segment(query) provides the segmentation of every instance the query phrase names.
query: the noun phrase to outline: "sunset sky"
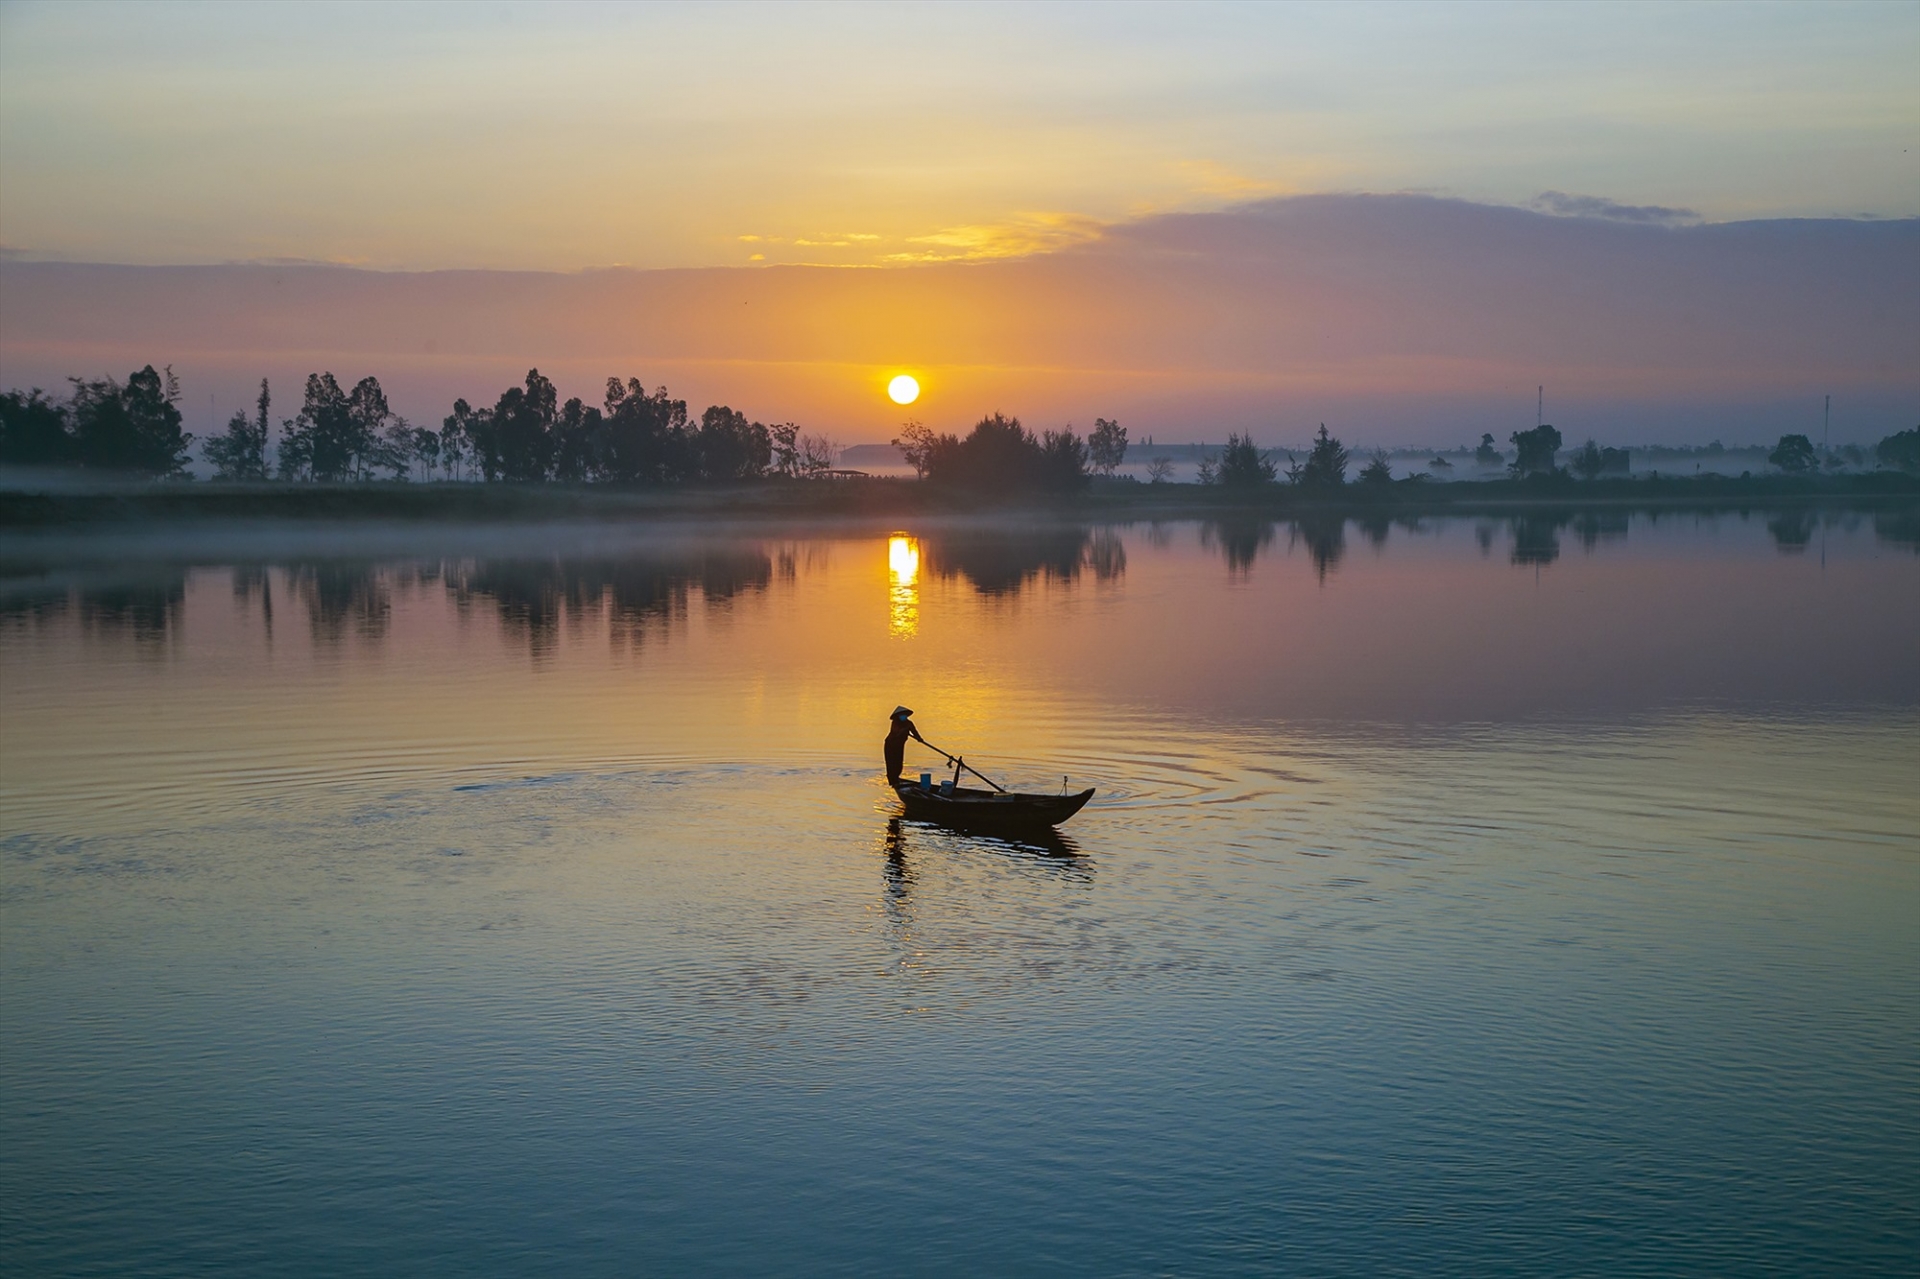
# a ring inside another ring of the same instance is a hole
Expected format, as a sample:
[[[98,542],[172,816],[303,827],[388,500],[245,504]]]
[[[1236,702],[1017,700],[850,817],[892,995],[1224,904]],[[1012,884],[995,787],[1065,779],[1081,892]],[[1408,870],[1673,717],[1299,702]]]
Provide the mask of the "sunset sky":
[[[311,368],[382,377],[402,413],[435,421],[456,394],[489,400],[533,363],[588,399],[613,374],[858,440],[885,439],[900,418],[883,387],[899,371],[922,376],[921,417],[951,428],[998,407],[1042,425],[1120,414],[1137,437],[1302,439],[1323,418],[1366,441],[1428,443],[1531,423],[1535,385],[1546,382],[1575,432],[1640,439],[1772,434],[1835,394],[1837,438],[1872,437],[1920,420],[1920,5],[1005,6],[55,5],[0,5],[0,381],[15,386],[170,362],[183,374],[192,429],[237,407],[264,374],[288,397]],[[122,270],[71,275],[71,263],[150,268],[226,266],[226,273]]]

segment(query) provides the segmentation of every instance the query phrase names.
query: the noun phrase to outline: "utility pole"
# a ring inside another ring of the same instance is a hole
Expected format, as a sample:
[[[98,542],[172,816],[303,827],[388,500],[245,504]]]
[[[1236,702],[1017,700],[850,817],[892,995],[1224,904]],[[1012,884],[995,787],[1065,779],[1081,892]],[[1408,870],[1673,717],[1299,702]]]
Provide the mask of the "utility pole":
[[[1825,454],[1828,450],[1831,398],[1829,393],[1825,398],[1825,406],[1823,412],[1823,430],[1822,453]]]
[[[1544,425],[1544,386],[1540,385],[1537,389],[1537,417],[1536,426]]]

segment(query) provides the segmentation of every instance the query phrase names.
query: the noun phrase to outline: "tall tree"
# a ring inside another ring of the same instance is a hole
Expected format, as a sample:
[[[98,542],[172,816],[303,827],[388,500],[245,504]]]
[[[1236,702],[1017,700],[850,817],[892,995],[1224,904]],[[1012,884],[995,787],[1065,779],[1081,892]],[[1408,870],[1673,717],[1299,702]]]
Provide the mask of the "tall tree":
[[[257,402],[257,415],[250,421],[244,413],[236,412],[230,420],[224,434],[208,439],[203,447],[204,456],[215,468],[215,478],[226,480],[260,480],[267,476],[266,447],[269,431],[270,394],[267,380],[263,377]]]
[[[394,453],[385,432],[392,414],[378,378],[369,376],[357,383],[347,398],[348,435],[346,445],[349,458],[348,473],[357,479],[368,479],[375,468],[394,470]]]
[[[604,453],[599,460],[599,476],[616,482],[656,484],[686,479],[697,469],[697,452],[685,401],[672,399],[664,385],[650,395],[639,379],[608,378],[605,402]]]
[[[1111,475],[1123,462],[1128,446],[1127,431],[1116,421],[1096,417],[1095,426],[1087,438],[1088,452],[1093,467],[1106,475]]]
[[[331,372],[309,374],[300,413],[284,423],[279,453],[281,478],[338,481],[352,478],[362,450],[353,403]]]
[[[501,395],[493,410],[492,419],[497,441],[501,477],[509,481],[536,482],[547,478],[551,470],[555,444],[554,428],[557,416],[557,394],[553,384],[535,369],[530,369],[523,387],[510,388]]]
[[[444,420],[442,432],[443,450],[464,458],[480,470],[483,479],[491,484],[503,475],[502,452],[492,409],[473,409],[463,397],[456,400],[452,413]]]
[[[701,473],[710,480],[734,481],[758,478],[764,475],[771,460],[771,438],[767,428],[728,406],[717,405],[707,408],[702,416],[698,439]]]
[[[1330,436],[1327,426],[1323,423],[1305,461],[1289,467],[1288,480],[1299,486],[1309,488],[1334,488],[1345,484],[1349,453],[1338,438]]]
[[[556,422],[553,471],[555,478],[565,482],[579,482],[590,478],[597,469],[597,458],[604,446],[604,420],[600,409],[585,406],[580,398],[574,396],[563,405]]]
[[[472,411],[464,399],[456,400],[455,411],[444,419],[439,435],[439,457],[444,474],[452,480],[464,477],[464,466],[473,456],[467,427]]]

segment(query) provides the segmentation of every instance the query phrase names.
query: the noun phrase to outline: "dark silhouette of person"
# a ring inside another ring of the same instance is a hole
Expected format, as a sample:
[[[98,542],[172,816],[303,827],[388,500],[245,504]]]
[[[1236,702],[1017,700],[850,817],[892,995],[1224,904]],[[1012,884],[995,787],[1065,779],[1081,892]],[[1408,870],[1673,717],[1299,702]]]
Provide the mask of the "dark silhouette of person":
[[[884,755],[889,785],[896,785],[900,782],[904,761],[904,748],[909,737],[925,743],[911,719],[913,711],[903,706],[897,706],[890,718],[890,730],[884,742]]]

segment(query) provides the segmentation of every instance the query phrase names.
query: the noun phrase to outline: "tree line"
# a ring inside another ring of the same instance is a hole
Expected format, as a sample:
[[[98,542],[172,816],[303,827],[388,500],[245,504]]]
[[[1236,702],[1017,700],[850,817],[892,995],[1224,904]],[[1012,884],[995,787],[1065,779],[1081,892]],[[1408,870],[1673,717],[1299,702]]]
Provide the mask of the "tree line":
[[[561,402],[552,382],[535,369],[488,407],[459,399],[437,429],[415,425],[393,411],[377,378],[365,377],[348,389],[330,372],[309,374],[298,413],[282,420],[277,446],[272,439],[272,394],[264,378],[252,413],[238,412],[200,450],[218,479],[335,482],[420,478],[663,484],[816,474],[831,469],[838,450],[831,440],[788,423],[764,424],[724,404],[707,407],[696,420],[663,386],[649,392],[638,379],[609,378],[602,406],[588,406],[578,397]],[[70,379],[74,392],[62,403],[40,391],[0,393],[0,462],[24,465],[73,466],[165,477],[186,475],[194,436],[182,430],[179,386],[170,369],[160,374],[148,365],[126,381]]]
[[[0,462],[35,466],[74,466],[166,476],[186,473],[193,436],[182,429],[179,386],[170,366],[158,373],[150,364],[130,375],[124,385],[110,377],[93,380],[70,378],[72,393],[65,403],[50,400],[41,389],[0,393]]]
[[[377,377],[365,377],[348,389],[330,372],[309,374],[298,414],[282,421],[277,447],[273,444],[270,387],[263,378],[253,413],[235,412],[223,431],[202,443],[202,455],[218,479],[341,482],[407,478],[525,482],[602,482],[655,485],[817,474],[831,469],[838,450],[830,440],[789,423],[763,424],[725,405],[708,406],[697,418],[663,386],[650,391],[636,378],[609,378],[601,406],[560,399],[552,383],[534,369],[487,407],[459,399],[437,428],[415,425],[392,411]],[[68,399],[56,402],[39,389],[0,393],[0,464],[89,467],[164,477],[187,475],[194,436],[182,429],[179,385],[170,368],[147,366],[119,380],[71,378]],[[910,422],[893,442],[922,479],[961,489],[1068,491],[1121,466],[1129,449],[1126,429],[1102,417],[1084,439],[1069,427],[1035,433],[998,411],[982,418],[964,438]],[[1352,454],[1323,424],[1304,458],[1257,448],[1250,435],[1232,434],[1222,452],[1200,462],[1199,482],[1239,489],[1285,481],[1308,490],[1344,487]],[[1628,451],[1587,442],[1560,465],[1563,438],[1554,425],[1512,432],[1510,463],[1486,433],[1473,457],[1484,470],[1504,466],[1513,478],[1577,476],[1589,480],[1630,472]],[[1882,467],[1920,474],[1920,427],[1885,437],[1872,451]],[[1821,457],[1807,435],[1783,435],[1767,461],[1787,475],[1819,470]],[[1423,473],[1395,481],[1386,452],[1376,450],[1356,476],[1362,486],[1427,479]],[[1147,477],[1156,484],[1172,477],[1172,462],[1154,458]],[[1436,475],[1452,467],[1438,456],[1429,467]]]
[[[1283,450],[1261,451],[1249,435],[1231,435],[1220,454],[1201,460],[1198,475],[1199,483],[1245,489],[1278,482],[1283,477],[1289,484],[1312,491],[1345,487],[1352,454],[1324,424],[1302,460]],[[1600,446],[1590,439],[1560,464],[1563,437],[1556,427],[1544,423],[1529,430],[1514,432],[1508,437],[1516,452],[1509,463],[1494,445],[1492,434],[1484,434],[1474,457],[1483,468],[1504,466],[1510,478],[1578,478],[1591,481],[1610,475],[1628,475],[1630,468],[1629,450]],[[1888,469],[1920,474],[1920,427],[1884,437],[1873,450],[1879,464]],[[1804,434],[1784,435],[1768,457],[1769,464],[1792,476],[1817,470],[1821,462],[1816,449]],[[1420,472],[1395,480],[1387,453],[1377,449],[1357,473],[1357,483],[1363,486],[1416,482],[1430,478]],[[1149,467],[1149,477],[1158,482],[1171,472],[1157,462]],[[1438,456],[1429,467],[1437,474],[1452,467]],[[1283,474],[1275,454],[1283,454],[1288,465]]]

